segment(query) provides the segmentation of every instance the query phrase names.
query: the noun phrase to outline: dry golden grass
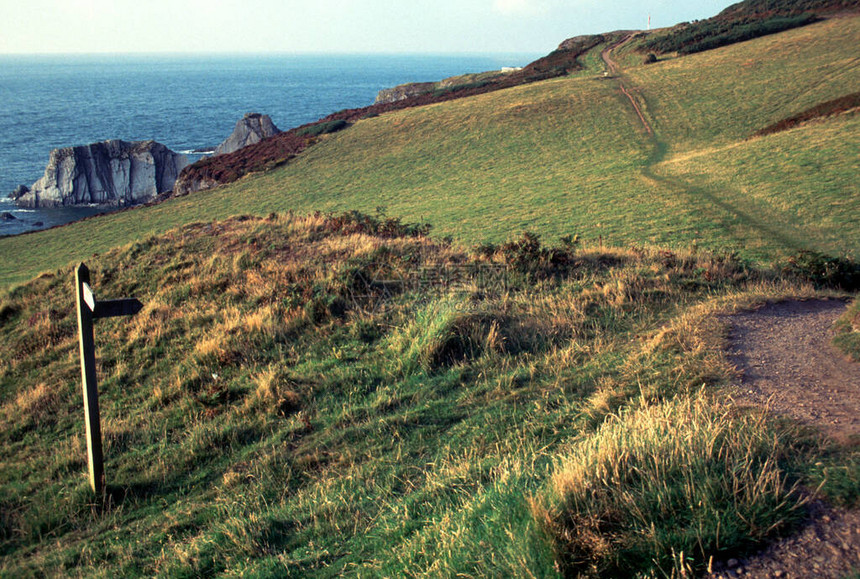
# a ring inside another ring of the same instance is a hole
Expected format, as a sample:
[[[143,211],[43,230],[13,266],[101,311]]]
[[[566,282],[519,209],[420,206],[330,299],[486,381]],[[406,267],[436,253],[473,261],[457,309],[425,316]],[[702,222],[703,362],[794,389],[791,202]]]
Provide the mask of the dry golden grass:
[[[31,420],[37,424],[52,416],[56,412],[59,396],[56,385],[50,386],[45,382],[40,382],[34,386],[20,391],[13,400],[5,403],[1,409],[7,424],[20,420]]]
[[[286,416],[298,410],[301,405],[301,395],[295,390],[295,385],[291,383],[283,368],[279,366],[273,365],[263,370],[254,377],[256,387],[251,396],[246,399],[246,405],[249,411],[259,411]]]

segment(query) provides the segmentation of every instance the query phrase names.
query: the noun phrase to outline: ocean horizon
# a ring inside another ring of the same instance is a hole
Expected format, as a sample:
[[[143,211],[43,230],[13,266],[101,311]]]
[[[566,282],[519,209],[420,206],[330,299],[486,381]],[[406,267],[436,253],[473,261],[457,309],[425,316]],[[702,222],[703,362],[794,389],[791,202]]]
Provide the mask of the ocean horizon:
[[[45,209],[20,209],[6,197],[19,185],[31,186],[43,173],[52,149],[116,139],[130,141],[155,140],[177,152],[210,151],[230,135],[236,122],[249,112],[267,114],[282,131],[311,122],[339,110],[371,105],[380,90],[409,82],[435,81],[455,75],[526,65],[540,55],[533,54],[279,54],[130,53],[124,54],[0,54],[0,179],[0,213],[9,212],[15,220],[0,220],[0,237],[57,225],[103,211],[96,207]]]

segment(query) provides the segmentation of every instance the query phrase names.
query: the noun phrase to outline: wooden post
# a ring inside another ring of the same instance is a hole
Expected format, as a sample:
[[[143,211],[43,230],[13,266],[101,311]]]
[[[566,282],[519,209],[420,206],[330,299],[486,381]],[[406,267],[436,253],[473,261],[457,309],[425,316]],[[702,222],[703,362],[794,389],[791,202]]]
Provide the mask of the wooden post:
[[[87,444],[89,480],[92,491],[101,496],[105,489],[105,480],[96,370],[93,320],[99,318],[134,315],[142,309],[142,304],[136,299],[126,299],[97,301],[90,285],[90,274],[85,264],[81,263],[75,270],[76,286],[76,297],[85,421]]]
[[[103,457],[95,360],[95,352],[93,322],[93,312],[95,308],[95,301],[89,284],[90,278],[88,267],[82,263],[76,269],[76,297],[84,408],[90,486],[95,493],[100,495],[104,492],[105,484]]]

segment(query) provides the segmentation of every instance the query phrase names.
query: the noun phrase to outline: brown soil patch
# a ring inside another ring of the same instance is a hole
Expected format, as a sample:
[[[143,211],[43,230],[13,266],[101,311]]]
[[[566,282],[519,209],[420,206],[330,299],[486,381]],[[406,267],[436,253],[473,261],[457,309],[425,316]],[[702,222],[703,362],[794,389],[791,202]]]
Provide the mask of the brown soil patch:
[[[718,563],[714,565],[714,572],[705,576],[712,579],[724,579],[741,577],[755,579],[781,578],[786,579],[839,579],[849,577],[860,568],[860,513],[856,510],[832,510],[817,502],[811,509],[808,522],[798,534],[777,542],[750,558]]]
[[[808,301],[789,301],[766,305],[758,310],[731,316],[731,359],[743,373],[736,397],[738,404],[768,406],[772,412],[793,418],[841,442],[856,442],[860,435],[860,365],[845,360],[831,345],[833,323],[845,310],[845,303],[834,300],[812,300]],[[807,521],[799,533],[779,541],[748,559],[715,562],[710,578],[742,577],[761,578],[842,578],[860,569],[860,511],[833,508],[815,501],[810,508]]]

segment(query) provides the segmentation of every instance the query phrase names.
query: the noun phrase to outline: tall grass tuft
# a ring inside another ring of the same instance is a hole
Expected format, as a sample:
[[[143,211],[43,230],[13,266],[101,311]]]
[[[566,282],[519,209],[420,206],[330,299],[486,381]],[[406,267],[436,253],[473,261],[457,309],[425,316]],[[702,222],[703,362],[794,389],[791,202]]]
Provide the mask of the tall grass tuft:
[[[804,500],[779,467],[786,447],[785,433],[772,429],[764,415],[741,414],[702,395],[679,398],[615,415],[593,436],[582,441],[557,463],[547,493],[533,502],[533,512],[554,538],[560,564],[568,573],[601,576],[630,576],[647,568],[663,574],[691,565],[703,569],[711,556],[727,554],[769,537],[776,531],[793,522]]]

